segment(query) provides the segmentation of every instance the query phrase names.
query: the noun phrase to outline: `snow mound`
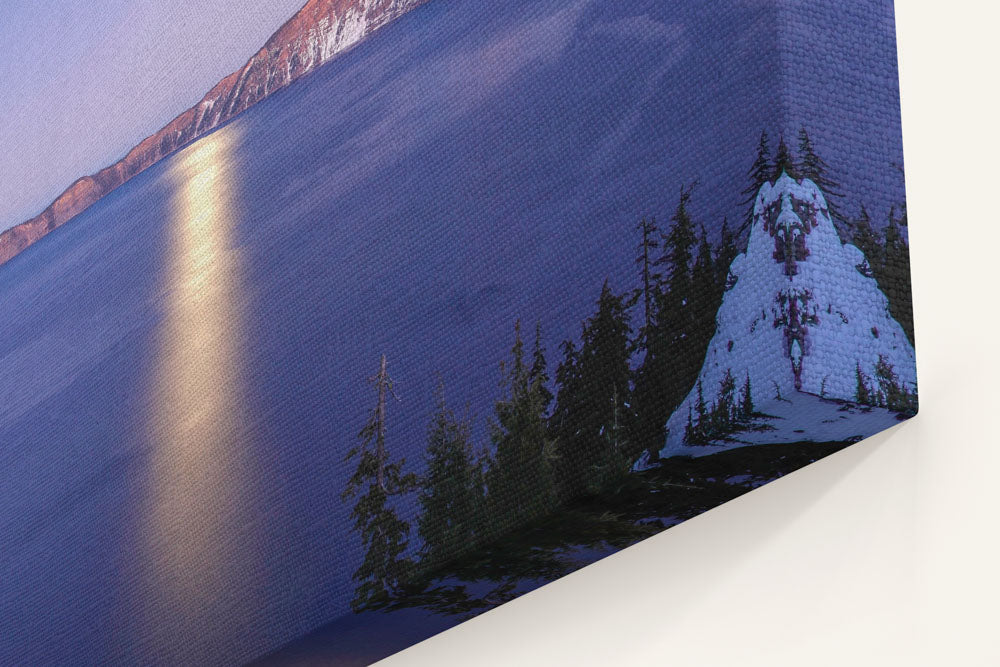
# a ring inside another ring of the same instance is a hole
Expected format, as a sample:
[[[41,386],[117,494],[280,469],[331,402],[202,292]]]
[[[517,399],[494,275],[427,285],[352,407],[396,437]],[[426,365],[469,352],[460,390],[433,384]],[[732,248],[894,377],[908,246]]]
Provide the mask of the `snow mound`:
[[[901,326],[890,316],[887,298],[879,288],[861,251],[853,245],[842,243],[832,221],[824,195],[811,180],[796,181],[784,172],[774,183],[765,183],[758,193],[746,252],[737,256],[731,264],[725,294],[717,316],[717,331],[710,343],[698,381],[668,421],[666,444],[660,455],[689,454],[702,447],[692,446],[688,436],[691,423],[697,423],[728,384],[735,405],[740,402],[749,380],[749,394],[757,412],[802,392],[827,399],[854,401],[858,398],[859,379],[874,392],[878,403],[879,368],[884,379],[887,368],[893,383],[905,392],[916,393],[915,352]],[[798,440],[826,439],[810,411],[785,416],[798,432]],[[857,432],[862,437],[882,429]]]

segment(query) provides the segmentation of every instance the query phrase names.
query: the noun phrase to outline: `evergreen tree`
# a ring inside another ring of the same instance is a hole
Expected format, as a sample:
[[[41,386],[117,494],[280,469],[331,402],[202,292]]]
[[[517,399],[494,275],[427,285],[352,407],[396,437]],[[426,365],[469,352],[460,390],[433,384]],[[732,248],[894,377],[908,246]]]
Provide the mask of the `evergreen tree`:
[[[737,408],[735,393],[735,380],[728,368],[726,374],[720,382],[719,390],[715,401],[709,413],[709,421],[702,434],[705,441],[712,440],[730,433],[736,416]]]
[[[643,326],[639,333],[640,341],[644,338],[652,326],[653,304],[662,276],[655,270],[654,263],[655,259],[654,254],[661,244],[657,236],[659,231],[656,225],[655,218],[648,220],[643,217],[636,229],[640,232],[641,237],[635,262],[640,269],[641,293],[637,295],[642,298],[644,321]]]
[[[740,251],[737,247],[736,238],[729,228],[728,222],[728,218],[724,218],[721,230],[720,245],[716,253],[716,283],[725,290],[732,286],[727,284],[730,266]]]
[[[697,420],[693,422],[691,409],[689,408],[688,423],[685,430],[685,442],[694,445],[706,445],[717,439],[725,437],[733,432],[738,421],[745,419],[753,414],[753,407],[750,392],[749,375],[738,400],[736,390],[736,379],[728,368],[720,383],[716,399],[710,406],[706,403],[701,380],[697,381],[697,401],[696,406]]]
[[[772,180],[777,180],[783,172],[787,173],[790,177],[794,179],[798,178],[795,161],[783,137],[781,137],[776,151],[772,173]]]
[[[798,178],[809,178],[823,191],[831,218],[835,220],[842,220],[837,201],[842,195],[839,184],[832,180],[828,174],[828,167],[824,160],[817,154],[806,129],[802,127],[799,132],[798,142],[799,161],[797,165]]]
[[[696,408],[697,416],[696,427],[698,430],[703,432],[708,426],[708,422],[707,418],[709,413],[707,405],[704,397],[703,386],[701,379],[697,380],[697,399]]]
[[[889,302],[890,314],[901,326],[912,344],[914,343],[914,335],[910,273],[909,249],[903,230],[907,225],[905,207],[901,216],[897,216],[895,208],[890,211],[884,236],[873,228],[868,211],[862,205],[860,217],[852,223],[852,243],[862,251],[866,258],[871,274],[876,280],[880,289],[886,296]]]
[[[536,322],[535,336],[532,354],[532,366],[529,375],[529,382],[537,387],[542,403],[542,413],[547,415],[555,396],[548,387],[549,379],[542,337],[541,323]]]
[[[873,393],[868,384],[868,379],[861,369],[860,363],[856,363],[856,400],[859,404],[866,405],[874,405],[877,403],[873,399]]]
[[[884,237],[883,262],[880,273],[877,277],[881,288],[889,300],[890,312],[895,320],[901,325],[912,345],[914,341],[914,332],[909,251],[908,243],[902,231],[907,225],[905,207],[901,217],[897,218],[894,207],[889,214],[889,218]]]
[[[712,415],[714,411],[710,409],[705,400],[702,382],[700,378],[696,383],[697,399],[694,411],[689,406],[688,418],[684,436],[685,442],[692,445],[700,445],[707,444],[712,430]]]
[[[749,373],[747,373],[745,382],[742,390],[739,411],[739,415],[741,419],[748,419],[753,416],[755,411],[752,399],[751,384]]]
[[[694,185],[681,189],[678,205],[671,220],[672,224],[670,230],[663,240],[663,253],[655,264],[667,267],[667,292],[678,302],[685,301],[690,294],[692,251],[697,241],[695,225],[689,211],[691,196]]]
[[[407,547],[409,524],[400,518],[390,504],[390,498],[408,493],[416,487],[417,479],[415,475],[401,472],[406,461],[390,462],[386,446],[386,396],[392,393],[392,382],[387,373],[386,357],[382,355],[379,373],[370,380],[376,388],[378,399],[370,417],[358,435],[360,444],[349,451],[345,460],[358,459],[358,466],[341,495],[343,499],[359,497],[351,515],[356,530],[360,533],[365,551],[364,560],[353,576],[358,585],[351,604],[356,611],[379,607],[390,601],[403,584],[413,565],[402,556]]]
[[[755,205],[758,193],[763,184],[772,180],[773,169],[770,151],[768,133],[762,130],[759,142],[756,157],[748,173],[749,184],[742,192],[745,198],[741,203],[747,207],[746,219],[740,230],[747,228],[752,224]]]
[[[447,562],[473,546],[480,537],[478,522],[482,508],[483,496],[481,472],[473,454],[471,440],[471,426],[468,420],[459,421],[445,403],[443,384],[438,385],[437,407],[428,430],[428,454],[427,471],[422,481],[422,488],[419,498],[422,510],[418,525],[418,531],[423,541],[422,555],[424,563],[435,565]]]
[[[552,430],[556,437],[557,467],[559,487],[563,497],[569,498],[585,493],[595,493],[626,471],[637,453],[631,447],[626,434],[626,427],[631,421],[629,356],[631,331],[624,296],[614,294],[605,280],[597,305],[597,313],[584,323],[580,350],[570,341],[564,343],[565,358],[557,370],[558,394],[552,421]]]
[[[890,410],[910,415],[916,414],[917,408],[917,395],[901,383],[892,365],[885,355],[881,355],[875,369],[875,378],[878,384],[879,404]]]
[[[884,251],[878,233],[873,229],[869,213],[864,205],[862,205],[859,217],[852,222],[852,243],[865,255],[872,277],[878,278],[881,273],[884,262]]]
[[[694,223],[688,211],[693,185],[682,189],[669,231],[662,237],[661,254],[655,265],[663,268],[665,275],[662,288],[657,292],[647,340],[646,353],[641,366],[636,370],[634,401],[636,416],[633,426],[632,439],[655,459],[663,443],[665,423],[697,376],[701,363],[697,357],[697,347],[693,332],[695,328],[695,301],[699,296],[692,291],[692,253],[697,240]]]
[[[723,287],[718,278],[718,272],[712,248],[703,226],[700,233],[698,250],[692,271],[691,286],[692,330],[688,333],[691,337],[691,349],[696,356],[703,356],[707,350],[707,346],[716,330],[716,316],[722,301]],[[706,350],[700,349],[703,341]]]
[[[552,445],[548,437],[545,413],[545,398],[539,372],[534,372],[526,365],[520,321],[515,324],[515,339],[510,359],[501,363],[501,380],[502,398],[495,403],[495,414],[490,426],[490,437],[495,451],[486,474],[488,491],[487,502],[489,521],[487,528],[490,535],[497,535],[540,515],[553,506],[555,499],[551,469]]]

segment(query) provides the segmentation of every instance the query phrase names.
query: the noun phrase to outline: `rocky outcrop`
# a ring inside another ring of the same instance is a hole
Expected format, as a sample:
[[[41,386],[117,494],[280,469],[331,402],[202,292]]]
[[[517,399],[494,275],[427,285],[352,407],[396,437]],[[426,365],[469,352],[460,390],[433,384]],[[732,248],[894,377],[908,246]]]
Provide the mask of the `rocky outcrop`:
[[[121,160],[95,174],[78,179],[39,215],[0,234],[0,263],[4,263],[52,230],[64,224],[121,184],[171,153],[234,117],[257,102],[332,59],[374,31],[426,0],[311,0],[269,38],[265,44],[243,67],[224,78],[209,91],[198,104],[179,115],[159,131],[140,142]]]

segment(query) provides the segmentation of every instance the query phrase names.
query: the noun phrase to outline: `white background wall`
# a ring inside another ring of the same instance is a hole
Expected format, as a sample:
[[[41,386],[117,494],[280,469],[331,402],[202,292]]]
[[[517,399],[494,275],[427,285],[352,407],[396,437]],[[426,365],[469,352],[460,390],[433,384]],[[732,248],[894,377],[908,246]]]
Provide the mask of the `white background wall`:
[[[915,419],[725,505],[386,660],[387,667],[494,665],[839,665],[1000,665],[1000,315],[1000,168],[1000,6],[985,0],[896,0],[921,408]]]

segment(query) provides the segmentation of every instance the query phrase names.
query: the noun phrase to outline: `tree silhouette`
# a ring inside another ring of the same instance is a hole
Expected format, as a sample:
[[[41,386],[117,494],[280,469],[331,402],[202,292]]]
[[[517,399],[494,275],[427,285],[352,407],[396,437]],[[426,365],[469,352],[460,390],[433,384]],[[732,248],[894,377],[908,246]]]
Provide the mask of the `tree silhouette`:
[[[366,423],[359,433],[360,444],[349,451],[344,460],[358,459],[358,466],[342,493],[342,499],[359,497],[351,514],[355,528],[361,536],[365,551],[363,562],[353,576],[358,586],[351,606],[357,611],[384,606],[399,591],[412,567],[412,563],[402,557],[407,547],[409,524],[400,518],[389,503],[390,498],[405,494],[416,488],[417,480],[415,475],[401,472],[406,461],[390,462],[386,446],[386,397],[392,393],[392,381],[387,372],[386,356],[382,355],[378,373],[370,379],[377,392],[377,403]]]
[[[797,178],[797,171],[795,161],[783,137],[781,137],[775,154],[771,180],[777,180],[783,173],[787,173],[793,179]]]
[[[827,164],[817,153],[806,129],[803,127],[799,129],[798,146],[799,160],[796,166],[798,177],[811,179],[823,192],[832,219],[843,220],[837,201],[843,196],[840,190],[840,185],[831,179],[828,174],[829,169]]]
[[[692,345],[695,322],[695,300],[701,296],[692,292],[692,256],[697,237],[689,209],[693,185],[681,188],[678,204],[672,217],[670,230],[662,237],[661,254],[654,264],[665,273],[662,289],[657,291],[650,328],[646,336],[646,350],[641,366],[635,370],[634,391],[635,418],[632,437],[637,445],[647,451],[655,459],[663,443],[666,420],[680,402],[696,376],[701,364]]]
[[[641,294],[643,305],[643,325],[639,333],[639,341],[643,340],[652,326],[653,304],[662,276],[655,270],[653,253],[660,247],[660,242],[657,236],[659,232],[654,218],[649,220],[643,217],[636,229],[641,233],[641,239],[637,250],[636,265],[640,268]]]
[[[501,380],[502,398],[495,403],[495,414],[490,426],[490,437],[495,451],[486,475],[488,491],[487,506],[489,517],[487,528],[491,535],[499,535],[527,520],[535,518],[554,506],[555,498],[551,468],[552,444],[549,439],[545,414],[546,394],[541,380],[544,369],[534,371],[526,365],[520,321],[515,324],[515,340],[510,359],[501,363]]]
[[[563,498],[572,498],[580,495],[597,493],[608,483],[626,472],[633,456],[626,434],[626,426],[631,423],[629,358],[631,329],[623,296],[614,294],[605,280],[597,305],[597,312],[583,324],[581,347],[577,350],[569,340],[563,346],[566,356],[557,370],[558,396],[551,427],[556,437],[558,487]]]
[[[766,131],[762,131],[759,140],[756,157],[747,175],[749,181],[748,185],[741,193],[745,197],[741,204],[747,207],[746,219],[740,230],[747,228],[752,224],[756,199],[759,191],[763,184],[772,180],[773,167],[769,144],[769,138]]]
[[[716,281],[719,286],[726,287],[730,267],[733,261],[740,252],[737,246],[736,238],[729,228],[728,218],[724,218],[721,229],[720,238],[720,244],[716,252]]]
[[[427,436],[427,471],[423,478],[419,499],[422,509],[417,529],[423,541],[422,563],[443,563],[472,548],[481,536],[479,522],[483,511],[484,493],[480,471],[472,451],[471,426],[468,420],[458,420],[445,403],[443,383],[439,382],[437,390],[437,405]]]
[[[912,345],[914,341],[914,331],[909,250],[908,244],[902,230],[907,224],[905,206],[901,216],[897,218],[895,208],[890,210],[888,223],[884,236],[883,263],[877,276],[880,286],[889,300],[890,312],[895,320],[901,325]]]

